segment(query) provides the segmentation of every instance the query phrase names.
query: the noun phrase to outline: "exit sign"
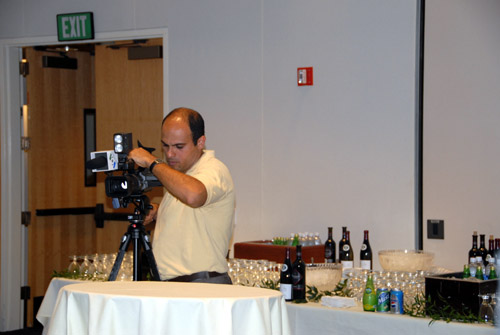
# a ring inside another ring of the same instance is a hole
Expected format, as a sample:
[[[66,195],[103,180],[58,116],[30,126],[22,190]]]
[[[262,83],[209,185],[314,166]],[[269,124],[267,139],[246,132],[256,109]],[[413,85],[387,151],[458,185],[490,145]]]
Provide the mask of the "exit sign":
[[[58,41],[68,41],[79,40],[94,39],[93,12],[86,12],[82,13],[57,14],[57,19]]]

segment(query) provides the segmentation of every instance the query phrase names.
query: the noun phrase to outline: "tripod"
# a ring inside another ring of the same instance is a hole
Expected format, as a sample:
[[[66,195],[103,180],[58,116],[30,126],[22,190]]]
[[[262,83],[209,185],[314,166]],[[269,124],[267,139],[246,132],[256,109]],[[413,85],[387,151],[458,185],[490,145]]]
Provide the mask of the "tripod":
[[[128,218],[130,224],[127,231],[123,236],[120,244],[119,251],[109,276],[108,281],[115,281],[119,271],[126,251],[132,239],[133,241],[133,280],[138,282],[141,278],[141,263],[140,256],[141,244],[147,257],[147,261],[154,281],[160,281],[160,278],[156,263],[149,240],[149,236],[146,232],[143,223],[144,222],[145,208],[149,207],[149,200],[146,195],[137,196],[135,203],[132,199],[121,200],[127,202],[133,202],[136,207],[133,215],[129,215]]]

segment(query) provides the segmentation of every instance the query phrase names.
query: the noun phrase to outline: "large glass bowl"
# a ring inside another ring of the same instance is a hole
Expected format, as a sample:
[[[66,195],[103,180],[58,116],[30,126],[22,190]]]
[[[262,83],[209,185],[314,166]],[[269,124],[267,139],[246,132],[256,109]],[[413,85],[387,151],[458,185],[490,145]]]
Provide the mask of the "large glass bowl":
[[[323,291],[330,291],[334,289],[337,285],[342,277],[342,268],[341,264],[335,263],[316,263],[312,264],[306,264],[306,285],[311,286],[315,286],[318,290]]]
[[[420,270],[426,271],[431,269],[433,265],[434,255],[433,253],[417,250],[383,250],[378,253],[379,257],[379,261],[382,268],[387,271],[405,271],[410,272]]]

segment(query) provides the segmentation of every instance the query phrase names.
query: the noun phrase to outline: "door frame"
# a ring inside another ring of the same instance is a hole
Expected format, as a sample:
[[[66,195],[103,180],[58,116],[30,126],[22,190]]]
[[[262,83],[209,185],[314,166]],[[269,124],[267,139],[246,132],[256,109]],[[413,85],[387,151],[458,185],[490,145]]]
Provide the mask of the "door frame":
[[[24,185],[23,166],[23,160],[21,146],[21,127],[22,121],[20,110],[22,103],[21,89],[23,84],[19,72],[19,63],[22,53],[22,48],[40,45],[63,45],[105,42],[123,40],[151,38],[163,38],[163,115],[167,115],[168,107],[168,68],[167,27],[163,28],[101,33],[96,33],[95,39],[70,43],[64,43],[58,42],[57,36],[53,36],[0,40],[0,78],[6,78],[0,81],[0,118],[1,190],[1,256],[0,299],[0,331],[5,331],[23,328],[23,306],[20,296],[21,287],[27,285],[27,257],[26,232],[21,223],[21,213],[23,209],[23,189]]]

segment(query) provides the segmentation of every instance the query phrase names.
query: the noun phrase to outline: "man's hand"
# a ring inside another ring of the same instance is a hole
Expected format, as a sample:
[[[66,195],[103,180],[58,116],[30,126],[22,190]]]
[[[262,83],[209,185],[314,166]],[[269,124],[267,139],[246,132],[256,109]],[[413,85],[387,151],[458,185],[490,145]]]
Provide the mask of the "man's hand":
[[[128,158],[133,160],[137,165],[144,168],[149,168],[150,164],[157,158],[143,148],[136,148],[132,150],[128,153]]]
[[[152,207],[145,218],[144,219],[144,224],[146,225],[156,220],[158,211],[159,205],[155,203],[150,203],[150,204]]]

